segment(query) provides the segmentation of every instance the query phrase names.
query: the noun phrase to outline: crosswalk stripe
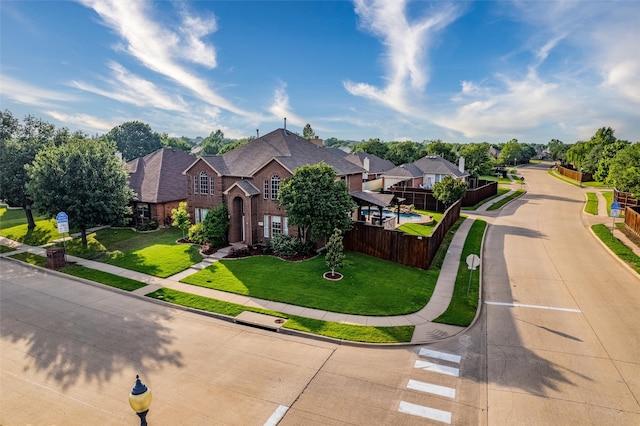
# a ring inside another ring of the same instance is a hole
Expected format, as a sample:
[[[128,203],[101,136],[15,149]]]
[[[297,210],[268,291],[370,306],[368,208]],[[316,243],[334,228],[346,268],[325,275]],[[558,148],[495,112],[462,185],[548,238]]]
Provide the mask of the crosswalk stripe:
[[[289,408],[288,406],[281,405],[277,407],[277,408],[272,414],[268,420],[264,423],[264,426],[276,426],[279,422],[284,416],[287,412]]]
[[[452,388],[414,380],[408,380],[407,388],[414,390],[451,398],[455,398],[456,390]]]
[[[457,368],[446,366],[441,365],[426,361],[416,360],[413,368],[418,368],[426,371],[430,371],[443,374],[452,376],[457,377],[459,376],[459,369]]]
[[[439,410],[432,408],[420,405],[409,403],[401,400],[398,410],[400,412],[433,420],[449,424],[451,423],[451,413],[447,411]]]
[[[443,360],[458,363],[461,361],[461,356],[433,350],[425,348],[421,348],[419,354],[420,356]]]

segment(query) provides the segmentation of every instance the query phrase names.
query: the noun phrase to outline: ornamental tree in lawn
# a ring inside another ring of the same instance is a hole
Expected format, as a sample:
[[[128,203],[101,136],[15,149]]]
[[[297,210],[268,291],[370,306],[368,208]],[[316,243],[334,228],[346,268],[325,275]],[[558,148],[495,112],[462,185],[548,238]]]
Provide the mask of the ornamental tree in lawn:
[[[180,202],[178,208],[171,210],[172,225],[182,230],[183,234],[183,238],[185,238],[185,232],[189,229],[191,225],[190,220],[190,215],[187,210],[187,202]]]
[[[327,265],[331,270],[331,277],[335,276],[335,268],[341,267],[343,266],[344,254],[343,238],[342,233],[339,229],[335,229],[328,242],[326,247],[327,251],[326,253],[325,260]]]
[[[295,169],[293,175],[283,182],[278,193],[278,202],[285,207],[289,224],[299,228],[298,236],[301,242],[314,241],[331,234],[336,228],[345,233],[352,225],[351,214],[356,206],[349,194],[346,182],[338,179],[333,168],[322,162],[314,165],[306,165]]]
[[[83,248],[87,246],[87,238],[86,231],[88,227],[100,224],[112,224],[122,220],[132,212],[128,204],[136,197],[128,184],[128,172],[125,164],[116,155],[116,148],[114,143],[96,139],[88,139],[82,132],[71,135],[68,141],[59,146],[52,146],[39,152],[31,164],[25,166],[29,179],[27,189],[34,198],[34,208],[41,213],[54,217],[58,212],[65,211],[69,218],[69,226],[80,230]]]
[[[434,184],[433,189],[433,196],[438,200],[444,203],[448,207],[455,202],[464,196],[468,185],[463,181],[458,180],[450,176],[445,176],[441,181]]]

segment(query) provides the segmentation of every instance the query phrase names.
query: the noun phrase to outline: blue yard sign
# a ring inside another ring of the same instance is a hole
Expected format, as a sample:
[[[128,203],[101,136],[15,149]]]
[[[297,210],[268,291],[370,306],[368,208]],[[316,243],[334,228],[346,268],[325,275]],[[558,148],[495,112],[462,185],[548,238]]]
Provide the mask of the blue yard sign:
[[[610,209],[610,216],[616,218],[614,217],[619,217],[621,213],[621,207],[619,203],[620,202],[615,201],[611,204]]]
[[[58,233],[61,234],[69,232],[68,215],[64,212],[59,212],[56,217],[57,225],[58,229]]]

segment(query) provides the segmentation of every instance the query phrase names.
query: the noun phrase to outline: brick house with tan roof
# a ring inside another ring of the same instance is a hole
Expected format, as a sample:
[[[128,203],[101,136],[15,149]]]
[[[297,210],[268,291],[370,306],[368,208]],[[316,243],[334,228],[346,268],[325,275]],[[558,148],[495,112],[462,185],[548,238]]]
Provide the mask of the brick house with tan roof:
[[[324,162],[333,168],[339,178],[345,180],[351,195],[361,193],[364,169],[322,147],[321,140],[309,141],[290,131],[280,128],[220,156],[208,156],[198,157],[184,172],[188,180],[187,200],[192,220],[197,223],[203,220],[208,211],[223,203],[227,206],[230,220],[229,242],[243,242],[249,245],[261,243],[269,240],[273,235],[281,233],[297,235],[297,229],[289,226],[286,211],[276,201],[281,182],[285,179],[291,177],[296,168],[306,165],[312,165]]]

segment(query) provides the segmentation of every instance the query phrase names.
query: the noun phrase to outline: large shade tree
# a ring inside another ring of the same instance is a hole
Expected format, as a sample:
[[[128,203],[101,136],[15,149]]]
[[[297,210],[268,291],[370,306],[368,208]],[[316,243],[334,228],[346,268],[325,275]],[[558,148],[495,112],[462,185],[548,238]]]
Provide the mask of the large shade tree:
[[[636,198],[640,198],[640,142],[628,145],[623,149],[619,151],[609,164],[608,182],[612,183],[618,190],[632,193]]]
[[[492,163],[489,149],[490,147],[489,143],[475,143],[462,146],[460,153],[465,160],[465,170],[473,177],[477,177],[491,174],[492,168]]]
[[[87,229],[93,225],[118,223],[131,213],[129,203],[135,195],[128,185],[128,173],[125,164],[116,157],[116,149],[114,144],[105,140],[89,139],[83,133],[76,133],[70,136],[69,141],[59,146],[53,146],[39,152],[32,163],[26,167],[29,180],[27,187],[29,192],[34,198],[34,206],[38,212],[54,217],[63,210],[69,216],[69,226],[80,230],[83,247],[87,246]]]
[[[13,117],[10,111],[6,110],[2,114],[0,134],[0,199],[6,201],[9,205],[23,208],[26,217],[28,229],[35,229],[35,223],[32,211],[33,198],[27,189],[28,178],[24,166],[32,162],[39,151],[50,145],[58,143],[68,135],[68,130],[62,129],[57,131],[53,125],[30,115],[25,117],[22,123]]]
[[[122,155],[125,161],[129,161],[136,158],[141,157],[156,151],[163,147],[160,135],[152,130],[148,124],[136,121],[127,122],[115,127],[104,136],[107,140],[115,143],[117,149]]]
[[[338,179],[334,170],[326,162],[313,165],[307,165],[297,168],[291,177],[283,181],[278,194],[278,202],[285,207],[289,224],[299,228],[299,237],[302,242],[313,241],[332,234],[335,228],[345,233],[352,226],[351,213],[357,207],[350,196],[345,182]]]

